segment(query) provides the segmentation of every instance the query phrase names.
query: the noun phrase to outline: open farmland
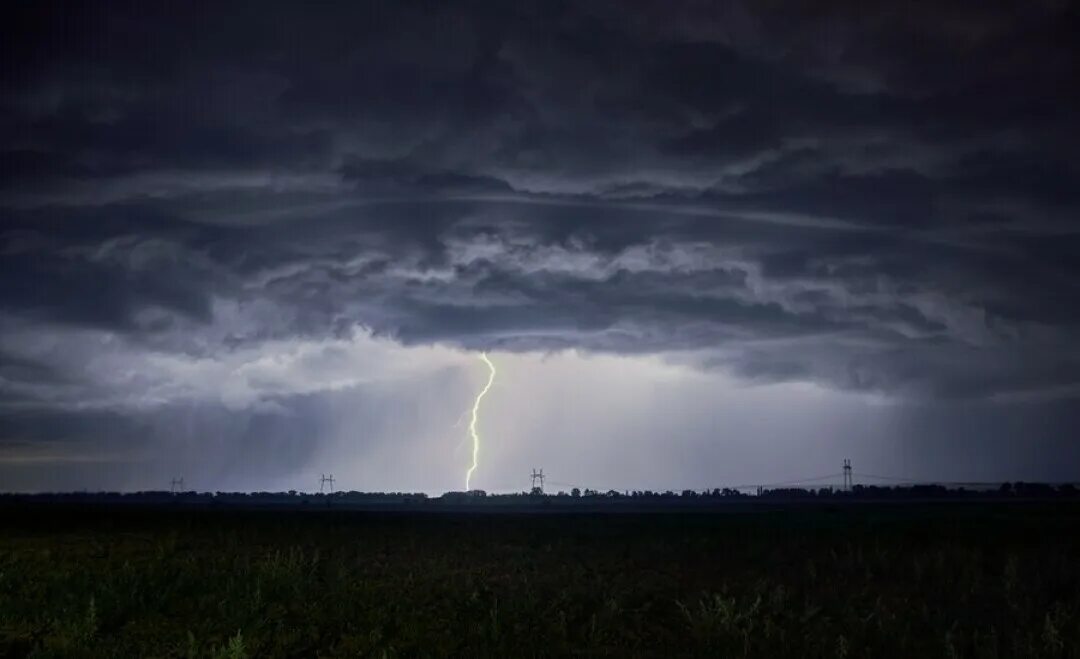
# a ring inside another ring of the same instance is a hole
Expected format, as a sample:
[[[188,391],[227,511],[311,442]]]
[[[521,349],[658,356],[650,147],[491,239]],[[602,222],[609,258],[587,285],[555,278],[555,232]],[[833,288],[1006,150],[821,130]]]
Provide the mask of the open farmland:
[[[1075,504],[966,504],[829,506],[750,512],[620,514],[382,514],[339,511],[186,510],[161,507],[8,506],[0,509],[0,657],[354,657],[462,656],[477,657],[591,656],[854,657],[1080,657],[1080,507]]]

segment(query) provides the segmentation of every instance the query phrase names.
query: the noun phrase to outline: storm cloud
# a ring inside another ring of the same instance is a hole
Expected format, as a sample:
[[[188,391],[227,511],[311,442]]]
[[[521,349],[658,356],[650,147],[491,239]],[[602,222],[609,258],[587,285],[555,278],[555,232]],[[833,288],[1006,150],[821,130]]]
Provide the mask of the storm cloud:
[[[292,433],[315,433],[318,397],[369,384],[394,361],[385,352],[416,345],[434,371],[462,363],[461,350],[651,356],[751,385],[801,383],[915,404],[1069,404],[1080,391],[1080,263],[1078,147],[1077,10],[1070,3],[935,3],[931,6],[751,2],[275,3],[26,3],[7,11],[0,119],[0,409],[10,446],[49,447],[50,428],[75,415],[95,429],[150,422],[184,406],[304,419]]]

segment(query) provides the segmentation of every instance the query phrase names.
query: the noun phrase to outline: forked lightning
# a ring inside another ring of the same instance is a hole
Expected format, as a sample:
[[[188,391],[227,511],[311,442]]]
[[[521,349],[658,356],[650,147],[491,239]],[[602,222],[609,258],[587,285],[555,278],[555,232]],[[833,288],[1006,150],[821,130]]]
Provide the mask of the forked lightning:
[[[480,358],[487,366],[489,370],[489,377],[484,387],[478,394],[473,404],[469,429],[472,440],[472,463],[466,474],[465,490],[469,492],[472,475],[478,465],[478,461],[480,446],[480,438],[477,431],[478,418],[481,401],[490,389],[494,381],[496,374],[496,368],[485,353],[481,353]]]

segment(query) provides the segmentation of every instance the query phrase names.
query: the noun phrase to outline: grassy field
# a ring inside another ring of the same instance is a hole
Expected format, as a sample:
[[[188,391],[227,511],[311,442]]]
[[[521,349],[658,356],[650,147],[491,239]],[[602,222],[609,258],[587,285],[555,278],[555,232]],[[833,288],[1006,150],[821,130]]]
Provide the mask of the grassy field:
[[[939,506],[855,506],[732,514],[572,515],[381,515],[328,511],[217,511],[82,509],[47,507],[0,509],[0,657],[371,657],[696,656],[733,657],[1080,657],[1080,508],[1074,504],[1038,505],[955,504]]]

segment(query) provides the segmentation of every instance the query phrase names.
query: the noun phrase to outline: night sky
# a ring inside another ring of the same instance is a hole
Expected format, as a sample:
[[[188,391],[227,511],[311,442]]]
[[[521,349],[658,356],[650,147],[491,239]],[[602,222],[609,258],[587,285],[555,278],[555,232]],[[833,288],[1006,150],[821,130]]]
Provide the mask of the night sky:
[[[834,474],[845,457],[862,473],[931,480],[1080,480],[1080,219],[1078,11],[1066,2],[524,2],[275,3],[27,2],[4,6],[0,133],[0,491],[166,489],[174,476],[196,490],[317,488],[319,473],[333,472],[341,489],[439,492],[462,488],[469,455],[466,414],[488,373],[478,354],[486,350],[500,371],[481,413],[482,452],[472,485],[492,491],[523,490],[534,466],[564,486],[625,489],[718,487]]]

